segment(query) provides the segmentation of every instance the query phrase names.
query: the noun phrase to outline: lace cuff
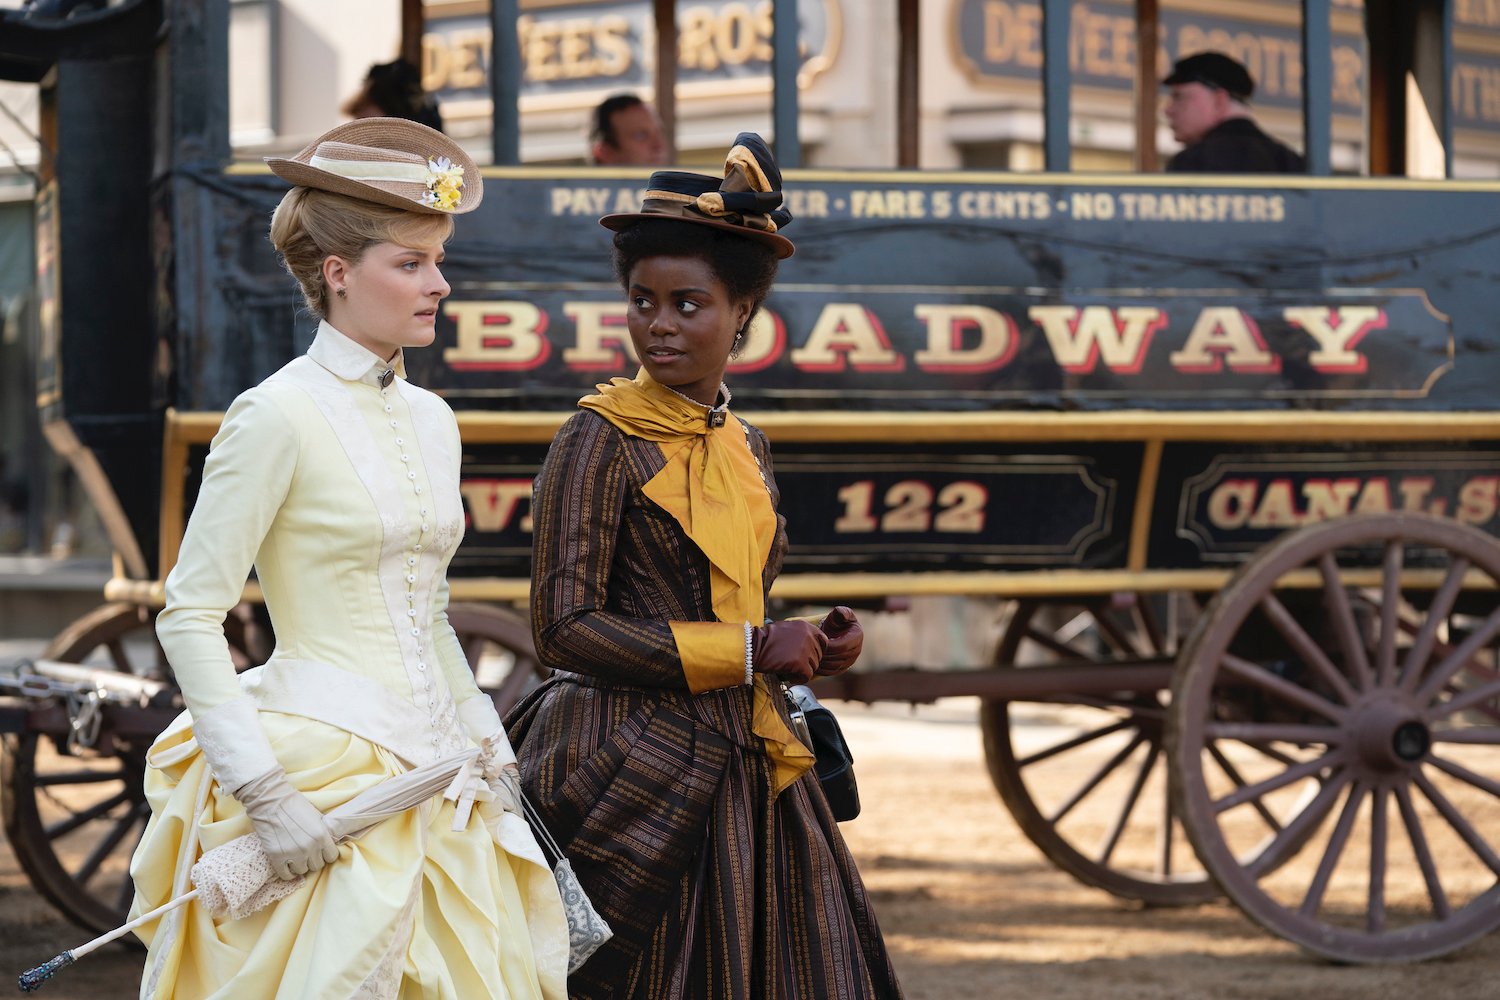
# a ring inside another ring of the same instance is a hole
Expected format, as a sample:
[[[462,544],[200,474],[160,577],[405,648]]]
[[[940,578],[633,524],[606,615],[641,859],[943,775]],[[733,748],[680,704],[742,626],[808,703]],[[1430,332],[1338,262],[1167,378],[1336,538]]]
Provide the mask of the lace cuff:
[[[247,696],[241,695],[193,717],[193,729],[196,740],[219,786],[232,794],[246,783],[280,767],[259,721],[255,703]]]

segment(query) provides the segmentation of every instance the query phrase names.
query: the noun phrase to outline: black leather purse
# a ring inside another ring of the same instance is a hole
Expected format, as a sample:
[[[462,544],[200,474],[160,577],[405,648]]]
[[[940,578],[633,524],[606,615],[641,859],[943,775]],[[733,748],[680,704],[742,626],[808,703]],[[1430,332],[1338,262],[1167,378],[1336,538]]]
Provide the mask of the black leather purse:
[[[851,753],[833,713],[819,702],[810,688],[803,684],[784,688],[788,700],[792,723],[799,737],[816,755],[814,769],[835,819],[840,822],[856,819],[860,811],[860,802]]]

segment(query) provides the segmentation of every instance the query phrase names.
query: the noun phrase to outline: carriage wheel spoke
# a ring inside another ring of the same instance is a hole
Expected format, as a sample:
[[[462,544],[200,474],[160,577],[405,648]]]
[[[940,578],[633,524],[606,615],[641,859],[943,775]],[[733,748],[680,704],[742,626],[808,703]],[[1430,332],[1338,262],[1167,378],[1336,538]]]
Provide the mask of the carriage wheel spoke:
[[[1162,651],[1165,655],[1175,658],[1181,651],[1185,640],[1190,630],[1195,626],[1203,611],[1204,601],[1199,594],[1189,591],[1171,591],[1166,596],[1166,627]]]
[[[1160,745],[1154,742],[1149,745],[1147,753],[1137,772],[1120,810],[1107,836],[1098,862],[1107,865],[1139,800],[1141,793],[1160,752]]]
[[[1059,656],[1067,660],[1089,659],[1086,655],[1054,637],[1052,633],[1036,629],[1028,623],[1023,632],[1023,637],[1040,645]]]
[[[1466,691],[1462,691],[1449,700],[1434,708],[1431,714],[1431,718],[1444,718],[1459,712],[1482,704],[1493,699],[1500,698],[1500,680],[1493,680],[1485,684]]]
[[[1353,702],[1357,696],[1347,679],[1337,670],[1327,655],[1295,619],[1288,609],[1272,593],[1268,592],[1261,598],[1260,607],[1272,624],[1302,660],[1322,678],[1345,703]]]
[[[1484,622],[1438,664],[1416,692],[1417,699],[1422,702],[1430,702],[1465,664],[1500,631],[1500,608],[1486,618]],[[1408,668],[1412,666],[1409,661]]]
[[[1457,779],[1484,791],[1493,796],[1500,798],[1500,781],[1479,774],[1453,761],[1441,757],[1431,753],[1427,759],[1433,765]]]
[[[1164,795],[1158,832],[1158,872],[1164,876],[1171,876],[1173,869],[1174,839],[1173,834],[1176,823],[1170,795]]]
[[[1324,757],[1313,758],[1287,769],[1276,775],[1253,784],[1247,784],[1214,746],[1211,751],[1229,776],[1239,787],[1236,791],[1212,802],[1215,810],[1220,813],[1246,803],[1251,803],[1273,829],[1279,830],[1280,826],[1267,810],[1260,799],[1271,792],[1311,777],[1326,769],[1334,762]]]
[[[1165,722],[1167,715],[1167,709],[1156,703],[1144,704],[1131,700],[1131,696],[1114,697],[1086,695],[1068,695],[1055,698],[1056,703],[1074,706],[1084,706],[1110,712],[1126,711],[1132,718]]]
[[[1492,681],[1500,680],[1500,670],[1476,657],[1472,657],[1464,664],[1463,672],[1478,683],[1487,684]],[[1456,647],[1435,639],[1432,644],[1432,650],[1445,657],[1455,651]],[[1500,717],[1500,707],[1492,708],[1487,706],[1480,709],[1492,717]],[[1462,693],[1462,689],[1455,687],[1451,681],[1443,686],[1445,691],[1451,693]],[[1403,623],[1402,628],[1406,633],[1415,634],[1418,629]],[[1415,686],[1415,679],[1402,678],[1403,685]],[[1440,704],[1435,706],[1440,712],[1446,705]],[[1493,647],[1485,651],[1493,652]]]
[[[115,670],[126,675],[130,675],[134,673],[128,656],[121,640],[117,638],[109,641],[106,646]]]
[[[1302,760],[1277,749],[1264,741],[1254,740],[1241,741],[1246,746],[1273,760],[1290,767],[1300,764]]]
[[[80,812],[74,814],[67,819],[46,828],[45,832],[48,840],[55,840],[104,815],[122,803],[129,801],[131,792],[127,789]]]
[[[1450,567],[1431,603],[1404,661],[1397,684],[1404,691],[1411,691],[1433,651],[1438,630],[1447,618],[1457,597],[1470,564],[1467,559],[1457,556]]]
[[[1316,914],[1320,907],[1330,879],[1344,851],[1365,795],[1365,788],[1357,781],[1353,783],[1338,820],[1325,848],[1323,856],[1299,908],[1300,914],[1310,917]]]
[[[1138,731],[1131,741],[1122,749],[1097,769],[1088,779],[1063,805],[1047,818],[1050,823],[1057,824],[1095,788],[1102,782],[1145,741],[1146,737]]]
[[[1444,794],[1422,773],[1416,771],[1413,775],[1413,781],[1453,828],[1464,840],[1479,858],[1496,874],[1500,874],[1500,858]]]
[[[126,815],[117,820],[109,832],[94,848],[74,875],[75,880],[82,886],[86,886],[97,873],[102,864],[140,821],[140,817],[136,809],[131,809]]]
[[[1060,693],[1052,695],[1030,695],[1012,700],[1017,703],[1048,705],[1080,706],[1092,708],[1111,713],[1117,718],[1122,718],[1122,712],[1135,719],[1146,719],[1165,723],[1169,710],[1155,702],[1143,702],[1135,700],[1141,695],[1121,694],[1116,696]]]
[[[1371,814],[1369,893],[1366,928],[1370,933],[1379,933],[1384,926],[1386,869],[1388,842],[1387,804],[1388,792],[1384,786],[1377,786],[1372,790]]]
[[[1500,728],[1494,727],[1475,727],[1469,728],[1432,732],[1432,738],[1434,742],[1486,745],[1500,744]]]
[[[1242,776],[1216,743],[1208,743],[1207,749],[1213,759],[1217,762],[1221,769],[1238,788],[1242,792],[1249,783]],[[1273,832],[1279,832],[1281,825],[1274,815],[1266,807],[1257,795],[1249,800],[1253,808]],[[1216,810],[1222,812],[1226,807],[1219,806],[1223,800],[1214,803]]]
[[[1090,611],[1099,630],[1113,648],[1117,656],[1133,659],[1141,659],[1141,654],[1129,636],[1114,619],[1109,616],[1107,607],[1102,603],[1090,605]]]
[[[1226,652],[1221,661],[1224,672],[1233,677],[1256,685],[1278,696],[1285,701],[1335,721],[1342,719],[1346,710],[1312,691],[1282,678],[1260,666]]]
[[[1112,724],[1085,733],[1017,760],[1017,767],[1022,769],[1061,753],[1071,750],[1108,735],[1129,728],[1132,724],[1130,720],[1124,719]]]
[[[1392,540],[1387,546],[1383,565],[1382,588],[1381,629],[1378,648],[1375,683],[1381,687],[1387,687],[1395,681],[1395,633],[1394,622],[1401,600],[1401,576],[1404,558],[1404,547],[1400,540]]]
[[[34,777],[34,784],[38,786],[93,784],[126,780],[124,769],[111,771],[83,770],[51,773],[43,775],[39,774]]]
[[[1246,872],[1257,879],[1268,873],[1283,856],[1284,852],[1278,848],[1283,844],[1298,844],[1313,833],[1331,810],[1351,778],[1344,770],[1337,770],[1325,783],[1318,793],[1297,816],[1292,819],[1275,838],[1274,842],[1258,853],[1254,860],[1244,867]]]
[[[1346,667],[1352,671],[1361,690],[1368,690],[1371,684],[1371,671],[1367,651],[1363,641],[1359,636],[1348,594],[1344,588],[1339,575],[1340,571],[1332,553],[1324,553],[1319,561],[1324,587],[1324,605],[1334,622],[1340,647]],[[1394,545],[1399,560],[1400,548]],[[1349,695],[1343,695],[1346,701],[1351,700]]]
[[[1151,652],[1158,656],[1170,655],[1171,651],[1167,648],[1166,638],[1147,595],[1138,594],[1133,607],[1133,616],[1139,628],[1146,636]]]
[[[1402,818],[1412,849],[1422,873],[1434,913],[1440,921],[1451,916],[1451,908],[1441,884],[1431,850],[1414,807],[1408,786],[1399,783],[1395,788],[1395,793]]]

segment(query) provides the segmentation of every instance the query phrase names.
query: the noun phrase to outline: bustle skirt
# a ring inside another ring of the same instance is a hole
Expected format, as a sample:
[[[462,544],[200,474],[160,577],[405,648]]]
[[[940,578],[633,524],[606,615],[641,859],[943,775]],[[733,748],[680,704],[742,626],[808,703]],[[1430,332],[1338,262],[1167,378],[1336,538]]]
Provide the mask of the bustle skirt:
[[[565,994],[567,940],[556,884],[524,820],[489,803],[480,804],[462,830],[452,831],[454,804],[438,799],[392,818],[339,847],[339,858],[286,898],[240,920],[216,919],[194,902],[137,931],[149,948],[140,996],[152,1000],[369,997],[396,1000],[560,1000]],[[153,813],[130,867],[137,889],[131,915],[141,914],[192,888],[187,872],[202,853],[252,830],[242,807],[213,781],[185,713],[157,739],[149,754],[144,788]],[[325,812],[406,767],[387,749],[324,722],[262,710],[260,720],[289,781]]]

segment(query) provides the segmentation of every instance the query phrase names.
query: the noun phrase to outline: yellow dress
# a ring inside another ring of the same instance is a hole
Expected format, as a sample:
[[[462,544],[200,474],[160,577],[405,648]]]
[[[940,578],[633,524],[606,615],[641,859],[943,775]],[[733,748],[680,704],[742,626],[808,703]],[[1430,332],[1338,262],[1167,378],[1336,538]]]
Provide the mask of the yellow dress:
[[[385,778],[471,747],[495,711],[477,688],[447,618],[446,568],[462,534],[457,425],[445,402],[398,377],[381,386],[384,364],[324,322],[310,351],[235,401],[211,449],[200,493],[156,628],[189,707],[152,745],[145,785],[153,816],[132,862],[138,915],[190,889],[189,868],[206,850],[252,831],[239,802],[222,790],[264,771],[266,762],[227,756],[238,775],[212,774],[198,740],[215,739],[206,720],[232,700],[249,698],[274,756],[294,786],[325,812]],[[494,803],[480,803],[465,825],[453,831],[454,804],[436,798],[341,845],[339,858],[287,898],[241,920],[217,919],[193,903],[138,931],[148,947],[142,998],[548,998],[565,996],[567,933],[556,885],[526,822]],[[222,632],[223,616],[235,604],[253,562],[275,627],[278,646],[268,663],[236,677]]]

